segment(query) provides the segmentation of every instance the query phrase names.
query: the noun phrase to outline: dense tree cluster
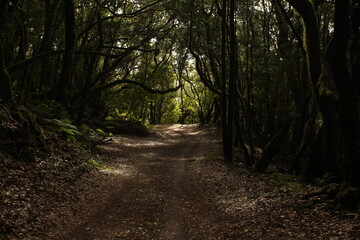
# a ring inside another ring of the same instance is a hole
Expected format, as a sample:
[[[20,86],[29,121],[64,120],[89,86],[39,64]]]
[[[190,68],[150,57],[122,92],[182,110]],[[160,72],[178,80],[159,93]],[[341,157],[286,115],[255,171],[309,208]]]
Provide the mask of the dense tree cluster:
[[[358,0],[268,0],[182,0],[176,1],[168,0],[140,1],[92,0],[88,1],[72,0],[57,1],[53,0],[0,0],[0,98],[2,104],[10,106],[27,105],[39,112],[48,114],[52,108],[52,118],[68,118],[80,125],[85,117],[105,118],[111,116],[136,119],[149,124],[178,122],[183,123],[197,122],[206,123],[213,122],[221,125],[224,154],[226,161],[235,161],[234,153],[241,152],[246,166],[264,173],[272,160],[280,167],[310,179],[326,175],[329,181],[345,182],[341,192],[350,192],[360,201],[360,101],[359,97],[360,65],[360,4]]]

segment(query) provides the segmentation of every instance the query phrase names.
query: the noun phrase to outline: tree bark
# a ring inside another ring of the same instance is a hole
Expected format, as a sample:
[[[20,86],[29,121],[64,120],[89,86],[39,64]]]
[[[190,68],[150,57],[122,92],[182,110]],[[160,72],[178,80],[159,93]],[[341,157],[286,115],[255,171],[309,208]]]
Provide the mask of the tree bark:
[[[340,180],[342,177],[342,172],[339,168],[340,155],[339,152],[339,137],[337,124],[338,116],[336,106],[337,98],[332,88],[332,78],[328,68],[327,62],[323,65],[321,59],[321,52],[319,30],[316,12],[312,1],[308,0],[287,0],[300,14],[304,23],[304,41],[307,60],[307,64],[309,75],[312,85],[313,96],[320,110],[323,120],[323,133],[322,151],[323,157],[327,163],[326,165],[328,173],[336,175]]]
[[[12,80],[10,76],[5,67],[4,63],[3,54],[3,49],[1,41],[0,44],[0,100],[1,100],[8,104],[13,105],[15,101],[14,100],[12,85]]]
[[[4,0],[0,2],[0,100],[1,100],[8,104],[13,105],[14,103],[14,96],[12,86],[12,80],[7,70],[6,69],[4,57],[4,51],[5,51],[2,40],[4,36],[4,31],[5,25],[9,16],[8,17],[9,0]]]
[[[275,134],[273,138],[269,141],[263,150],[262,154],[259,160],[256,162],[255,167],[255,171],[260,173],[264,173],[266,170],[272,159],[279,153],[283,140],[288,132],[292,120],[289,116],[285,121],[282,127],[279,132]]]
[[[65,16],[65,52],[63,58],[62,64],[62,68],[56,90],[55,99],[63,104],[68,107],[69,103],[67,98],[68,92],[68,88],[72,81],[73,65],[74,65],[73,61],[76,42],[75,27],[75,9],[73,0],[65,0],[64,8]]]
[[[55,27],[58,23],[59,19],[59,15],[60,15],[58,7],[58,1],[45,0],[44,3],[45,21],[44,30],[44,34],[39,52],[39,55],[46,52],[50,52],[53,50],[52,46],[54,41],[54,37],[56,28]],[[42,60],[41,64],[40,87],[39,86],[40,91],[46,90],[49,91],[53,84],[52,83],[54,77],[52,69],[53,68],[53,64],[50,56],[45,56]]]
[[[226,22],[227,14],[227,0],[223,0],[222,3],[222,10],[221,14],[222,22],[222,29],[221,52],[221,113],[222,131],[222,135],[223,153],[225,158],[228,158],[228,155],[227,148],[229,144],[228,141],[228,135],[227,137],[228,132],[227,127],[228,129],[227,112],[227,102],[228,102],[226,94],[227,90],[227,62],[226,60],[227,56],[226,52],[227,44]]]
[[[305,48],[307,52],[307,63],[308,70],[312,84],[314,96],[318,99],[318,84],[320,76],[322,71],[321,56],[321,51],[319,33],[318,22],[316,13],[313,5],[310,0],[287,0],[299,13],[302,17],[304,24],[305,29],[304,32],[304,40]]]
[[[234,104],[236,100],[236,96],[235,92],[236,88],[237,68],[237,43],[236,39],[235,18],[235,0],[230,0],[229,11],[229,32],[230,40],[229,73],[228,90],[229,88],[228,104],[227,127],[227,138],[226,153],[225,157],[227,161],[231,162],[233,159],[233,136],[234,114]]]
[[[360,100],[355,83],[351,77],[349,70],[349,61],[348,54],[351,28],[350,23],[350,0],[335,0],[335,7],[334,35],[330,45],[332,51],[331,52],[330,60],[331,70],[338,93],[341,106],[342,132],[344,144],[344,152],[347,168],[349,170],[347,180],[350,185],[360,187],[360,119],[359,114],[360,104]]]

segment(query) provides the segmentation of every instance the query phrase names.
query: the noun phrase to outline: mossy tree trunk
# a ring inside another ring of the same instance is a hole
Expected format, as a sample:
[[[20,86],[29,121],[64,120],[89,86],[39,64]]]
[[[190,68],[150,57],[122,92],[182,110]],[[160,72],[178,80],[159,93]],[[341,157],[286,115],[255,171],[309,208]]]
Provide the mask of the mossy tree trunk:
[[[339,102],[338,98],[334,92],[322,87],[320,89],[319,107],[321,110],[323,120],[322,143],[321,147],[322,153],[322,157],[325,161],[324,162],[325,169],[327,173],[337,178],[337,180],[343,180],[343,170],[340,163],[341,150],[340,141],[339,116]]]
[[[326,51],[324,61],[324,65],[320,68],[321,62],[317,61],[316,55],[320,53],[320,46],[315,42],[308,40],[315,40],[318,36],[317,29],[316,16],[312,2],[309,0],[287,0],[300,14],[304,20],[306,47],[308,58],[309,71],[312,81],[315,95],[324,121],[323,126],[322,148],[323,152],[324,162],[327,172],[334,173],[338,177],[342,177],[342,173],[339,162],[340,155],[339,148],[339,140],[341,135],[345,164],[345,182],[344,186],[337,197],[337,203],[342,206],[348,205],[347,207],[355,208],[360,200],[360,133],[360,99],[357,84],[358,80],[353,78],[356,75],[351,75],[349,44],[351,41],[351,27],[350,23],[351,9],[351,0],[335,0],[334,35]],[[353,8],[355,17],[359,7],[354,5]],[[322,76],[318,74],[322,68]],[[357,28],[353,34],[356,37]],[[357,21],[353,18],[355,26]],[[332,88],[333,83],[336,86]],[[315,58],[315,65],[313,61]]]
[[[331,70],[338,93],[341,106],[341,126],[344,145],[344,155],[347,169],[349,170],[347,176],[347,182],[352,186],[360,187],[360,119],[359,115],[360,103],[359,93],[354,81],[359,81],[356,79],[353,80],[350,72],[349,71],[349,48],[351,29],[350,21],[351,1],[349,0],[335,0],[335,10],[334,33],[330,46],[332,51],[331,52],[330,60]]]
[[[303,19],[304,27],[304,42],[306,53],[308,70],[314,98],[315,99],[321,113],[323,121],[323,130],[322,153],[328,173],[332,174],[341,179],[342,177],[342,172],[339,166],[340,156],[339,152],[338,115],[336,105],[338,101],[336,99],[335,89],[332,89],[333,81],[326,64],[323,66],[321,58],[320,36],[319,32],[318,21],[314,5],[311,0],[287,0],[299,13]]]
[[[5,51],[3,44],[2,39],[4,39],[5,32],[4,29],[8,18],[11,17],[8,13],[9,12],[10,2],[9,0],[5,0],[0,2],[0,100],[1,100],[6,103],[12,105],[14,104],[14,99],[12,85],[12,80],[7,70],[6,69],[4,57],[4,49]],[[17,6],[12,6],[13,9]]]
[[[279,35],[277,43],[279,47],[280,56],[284,59],[291,59],[294,54],[299,57],[297,71],[294,72],[293,65],[285,64],[281,66],[281,69],[284,73],[294,102],[295,110],[291,131],[291,142],[289,148],[289,153],[295,153],[291,163],[291,171],[300,172],[300,160],[316,134],[314,130],[314,120],[316,112],[311,109],[313,105],[310,101],[310,87],[308,83],[306,68],[307,64],[304,60],[306,56],[306,51],[303,45],[303,40],[296,30],[285,8],[280,0],[271,0],[274,7]],[[290,29],[298,42],[297,48],[289,48],[292,44],[288,34]]]

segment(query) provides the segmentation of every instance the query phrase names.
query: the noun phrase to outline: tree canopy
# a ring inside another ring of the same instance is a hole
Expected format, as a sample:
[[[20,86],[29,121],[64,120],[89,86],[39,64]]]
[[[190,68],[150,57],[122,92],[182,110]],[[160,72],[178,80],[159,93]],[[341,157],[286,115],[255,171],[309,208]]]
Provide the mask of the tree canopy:
[[[360,4],[358,0],[267,0],[247,0],[243,1],[225,0],[149,0],[145,1],[131,0],[120,1],[108,0],[43,0],[0,0],[0,100],[2,105],[12,109],[17,109],[24,106],[44,118],[57,119],[67,119],[78,125],[91,118],[102,120],[115,117],[136,120],[144,124],[181,123],[212,123],[221,126],[224,159],[229,162],[240,161],[248,168],[263,173],[271,163],[280,168],[311,180],[326,175],[329,181],[338,181],[344,183],[341,192],[357,189],[355,200],[360,201],[360,76]],[[346,197],[339,194],[337,199],[340,205]]]

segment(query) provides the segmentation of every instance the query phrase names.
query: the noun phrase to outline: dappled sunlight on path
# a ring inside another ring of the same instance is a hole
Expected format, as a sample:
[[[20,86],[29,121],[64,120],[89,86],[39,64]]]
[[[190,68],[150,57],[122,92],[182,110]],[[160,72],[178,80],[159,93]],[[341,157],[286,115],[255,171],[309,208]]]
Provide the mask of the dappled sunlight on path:
[[[101,154],[108,158],[107,167],[97,172],[98,184],[85,197],[86,201],[80,202],[73,216],[63,219],[63,226],[50,232],[47,239],[102,240],[126,239],[131,240],[215,240],[232,239],[236,240],[269,239],[285,240],[292,239],[306,240],[311,239],[354,239],[360,232],[359,215],[337,212],[325,204],[317,205],[309,200],[301,200],[300,194],[307,186],[298,184],[299,194],[277,189],[277,184],[271,176],[253,174],[244,169],[240,169],[217,160],[219,155],[221,145],[218,138],[219,134],[215,128],[175,124],[153,126],[154,132],[150,137],[115,136],[113,142],[100,147]]]
[[[214,128],[201,129],[196,125],[176,125],[161,125],[153,126],[155,134],[147,138],[123,136],[115,136],[112,143],[101,147],[101,151],[109,156],[108,166],[99,172],[108,175],[107,182],[103,187],[101,195],[102,200],[97,199],[89,206],[84,208],[72,222],[59,239],[170,239],[197,239],[193,236],[211,236],[211,232],[204,226],[210,226],[213,220],[209,218],[213,209],[208,208],[207,200],[200,194],[203,190],[201,182],[196,175],[199,167],[195,162],[209,159],[216,149],[208,144],[212,142],[216,145],[213,135]]]

